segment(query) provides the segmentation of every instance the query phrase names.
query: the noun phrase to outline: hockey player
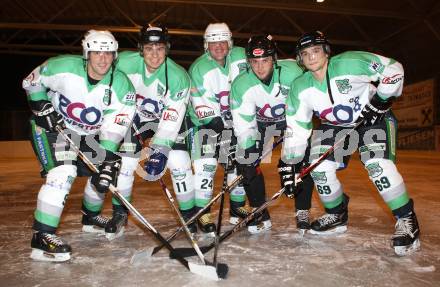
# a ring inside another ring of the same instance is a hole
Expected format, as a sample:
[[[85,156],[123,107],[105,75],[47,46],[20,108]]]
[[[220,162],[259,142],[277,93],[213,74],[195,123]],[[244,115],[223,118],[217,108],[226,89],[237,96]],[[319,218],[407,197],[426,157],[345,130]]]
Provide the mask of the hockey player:
[[[53,261],[65,261],[70,259],[71,247],[55,234],[57,229],[66,199],[76,176],[91,176],[87,182],[83,203],[83,231],[90,232],[102,231],[110,223],[108,219],[100,215],[104,195],[110,184],[116,184],[122,159],[116,153],[132,120],[135,110],[135,96],[134,89],[126,75],[116,69],[114,64],[117,57],[118,43],[110,32],[89,30],[82,41],[83,57],[67,55],[52,58],[36,68],[23,82],[23,87],[27,92],[29,104],[34,114],[31,119],[32,143],[42,167],[42,174],[46,174],[46,181],[40,189],[38,196],[37,208],[34,214],[33,233],[31,244],[32,249],[31,258],[36,260]],[[97,162],[99,173],[93,174],[78,157],[76,153],[57,132],[57,128],[62,128],[84,153],[93,155],[90,160]]]
[[[214,183],[213,183],[219,156],[219,146],[213,147],[217,143],[223,142],[226,147],[234,146],[236,142],[232,129],[232,121],[229,106],[229,95],[231,83],[239,73],[246,69],[246,60],[244,48],[233,46],[232,34],[226,23],[212,23],[207,26],[204,35],[204,43],[205,53],[196,59],[189,70],[192,81],[191,101],[193,110],[194,138],[193,149],[193,164],[195,176],[194,180],[195,198],[195,207],[189,213],[195,213],[209,202],[212,196]],[[249,211],[245,207],[245,193],[241,184],[230,192],[230,224],[237,224],[239,219],[245,217]],[[204,232],[215,232],[215,225],[212,221],[210,213],[206,213],[198,220],[200,229]],[[228,184],[232,182],[237,176],[233,163],[229,163],[226,171]],[[214,134],[210,138],[205,131],[210,131]]]
[[[262,205],[265,201],[265,189],[263,175],[259,166],[255,166],[254,163],[270,139],[275,136],[281,136],[286,128],[285,115],[285,103],[292,81],[302,74],[302,69],[292,60],[277,60],[276,46],[270,35],[254,36],[249,39],[246,49],[246,56],[250,69],[240,75],[234,80],[231,90],[231,107],[234,130],[238,141],[237,160],[240,172],[244,178],[244,187],[251,207],[256,208]],[[307,176],[304,180],[303,191],[298,193],[295,205],[297,212],[297,225],[298,229],[306,230],[310,228],[308,212],[311,206],[311,197],[313,185],[311,178]],[[261,216],[249,224],[248,229],[249,233],[256,233],[263,232],[271,228],[270,215],[266,209]],[[278,166],[281,173],[285,173],[288,166],[280,160]],[[290,198],[295,196],[293,188],[285,191]],[[288,175],[282,174],[281,178],[282,182],[289,181]]]
[[[401,64],[395,60],[367,52],[346,52],[330,58],[330,46],[323,33],[316,31],[303,35],[296,44],[297,61],[308,71],[294,82],[288,99],[287,118],[287,132],[290,136],[286,141],[284,151],[286,158],[298,162],[303,156],[306,143],[312,132],[311,127],[312,113],[318,114],[321,119],[321,125],[314,131],[320,143],[311,147],[318,154],[323,152],[335,143],[335,137],[342,131],[352,129],[355,123],[361,123],[357,130],[359,136],[357,141],[354,135],[348,144],[354,144],[358,148],[361,159],[372,181],[397,220],[395,233],[392,239],[396,255],[405,255],[419,248],[419,228],[412,201],[409,197],[404,182],[395,165],[395,147],[397,123],[390,110],[393,99],[400,96],[402,92],[404,72]],[[349,155],[345,156],[332,156],[322,162],[312,173],[313,178],[321,200],[327,213],[311,224],[311,233],[320,234],[345,232],[348,220],[348,197],[344,194],[342,186],[336,176],[336,170],[345,167],[348,162]],[[377,88],[370,83],[378,81]]]
[[[139,52],[124,52],[119,55],[118,68],[127,74],[136,89],[137,99],[137,111],[133,126],[132,136],[121,146],[121,150],[135,150],[135,155],[123,157],[122,170],[125,164],[126,175],[122,173],[118,185],[119,190],[125,191],[130,195],[134,179],[134,174],[142,147],[139,140],[144,141],[151,138],[150,145],[152,152],[145,163],[144,168],[146,173],[143,177],[148,180],[157,180],[165,171],[167,164],[170,169],[177,198],[181,202],[186,202],[186,199],[194,194],[186,194],[187,189],[193,184],[185,185],[186,180],[191,181],[192,177],[191,163],[184,138],[185,133],[188,128],[185,119],[186,108],[189,98],[190,78],[184,69],[168,57],[170,42],[167,28],[160,25],[148,24],[141,28],[138,46]]]

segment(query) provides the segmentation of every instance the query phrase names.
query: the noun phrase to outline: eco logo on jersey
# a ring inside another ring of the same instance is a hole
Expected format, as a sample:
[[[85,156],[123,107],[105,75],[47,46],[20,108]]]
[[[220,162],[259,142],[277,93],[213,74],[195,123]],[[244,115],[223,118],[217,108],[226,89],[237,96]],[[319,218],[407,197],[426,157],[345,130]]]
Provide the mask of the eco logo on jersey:
[[[170,121],[177,122],[177,121],[179,117],[179,114],[176,109],[170,108],[163,112],[163,120],[166,121]]]
[[[283,119],[285,116],[285,104],[280,104],[273,106],[273,107],[268,104],[265,104],[262,108],[258,107],[256,108],[257,112],[257,116],[258,120],[263,121],[277,121]]]
[[[229,91],[222,91],[217,94],[215,94],[215,97],[220,106],[220,111],[223,112],[229,110]]]
[[[151,98],[146,98],[138,94],[136,95],[138,106],[138,110],[140,114],[144,117],[149,120],[155,120],[160,118],[163,110],[164,108],[164,103],[161,101],[157,101]]]
[[[368,165],[367,164],[366,168],[368,171],[369,176],[374,178],[380,176],[383,172],[383,168],[378,164],[380,163],[373,163]]]
[[[359,102],[359,96],[354,97],[356,98],[350,98],[349,102],[351,103],[355,103],[354,104],[353,110],[356,112],[361,110],[361,104]]]
[[[201,106],[196,106],[195,111],[196,114],[199,119],[203,119],[213,117],[215,114],[214,109],[208,106],[204,105],[199,105]]]
[[[337,87],[340,93],[344,94],[348,94],[351,91],[352,87],[349,83],[349,79],[344,79],[340,80],[335,80]]]
[[[98,129],[101,125],[96,125],[102,121],[102,115],[101,111],[96,108],[92,106],[88,108],[84,103],[78,102],[72,103],[68,98],[60,94],[58,108],[59,110],[65,118],[66,122],[70,123],[70,124],[79,126],[81,128],[88,130]]]

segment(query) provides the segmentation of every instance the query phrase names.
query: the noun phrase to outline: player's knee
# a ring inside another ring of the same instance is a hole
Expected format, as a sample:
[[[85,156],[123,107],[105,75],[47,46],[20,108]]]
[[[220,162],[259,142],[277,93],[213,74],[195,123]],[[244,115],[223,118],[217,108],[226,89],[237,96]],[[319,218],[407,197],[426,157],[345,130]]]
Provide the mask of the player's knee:
[[[138,165],[138,158],[128,157],[123,156],[122,158],[122,162],[121,166],[120,175],[131,176],[133,176],[136,169]]]
[[[61,207],[63,206],[68,194],[70,191],[73,182],[77,175],[76,171],[76,167],[72,165],[64,165],[53,168],[49,171],[47,175],[46,182],[41,188],[38,195],[38,202],[51,205]]]
[[[58,189],[69,190],[70,190],[71,186],[77,175],[77,170],[76,166],[72,165],[62,165],[51,169],[48,173],[46,179],[46,185],[52,186],[53,187],[57,187]]]
[[[371,159],[366,161],[364,165],[368,173],[370,180],[375,184],[379,191],[382,191],[382,189],[386,189],[398,186],[403,183],[403,179],[398,171],[396,166],[392,160],[386,159]]]
[[[169,169],[177,168],[181,168],[185,167],[186,168],[191,167],[191,160],[188,152],[187,151],[179,150],[171,150],[169,154],[168,162],[167,164]]]

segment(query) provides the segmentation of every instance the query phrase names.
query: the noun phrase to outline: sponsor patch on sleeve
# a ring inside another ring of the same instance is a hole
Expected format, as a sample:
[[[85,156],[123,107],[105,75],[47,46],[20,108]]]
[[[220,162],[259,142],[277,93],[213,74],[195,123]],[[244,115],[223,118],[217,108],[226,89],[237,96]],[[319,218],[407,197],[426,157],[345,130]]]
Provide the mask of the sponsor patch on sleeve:
[[[115,116],[115,120],[114,122],[119,125],[128,127],[130,124],[130,120],[128,114],[118,114]]]

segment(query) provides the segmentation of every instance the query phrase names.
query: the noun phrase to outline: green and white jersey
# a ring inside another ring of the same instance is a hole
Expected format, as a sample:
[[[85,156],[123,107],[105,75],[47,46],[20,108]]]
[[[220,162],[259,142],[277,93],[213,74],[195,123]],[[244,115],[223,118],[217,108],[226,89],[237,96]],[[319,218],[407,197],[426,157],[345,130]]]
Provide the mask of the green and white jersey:
[[[238,47],[233,47],[227,56],[224,67],[220,66],[207,52],[200,56],[191,66],[189,72],[192,80],[191,99],[192,107],[195,113],[190,113],[192,116],[192,121],[197,125],[201,125],[209,123],[215,117],[222,117],[226,126],[231,126],[231,120],[229,102],[229,95],[232,81],[238,76],[240,72],[246,70],[246,58],[244,48]]]
[[[65,55],[52,58],[36,68],[23,82],[23,88],[27,91],[28,101],[34,101],[47,100],[51,102],[57,112],[62,115],[68,129],[72,130],[81,135],[99,134],[100,145],[107,150],[117,151],[120,143],[123,139],[132,121],[135,111],[135,94],[133,86],[125,74],[116,69],[112,73],[110,69],[103,79],[94,85],[89,84],[85,63],[81,56]],[[110,84],[112,75],[113,79],[110,89]]]
[[[308,139],[312,131],[312,117],[315,113],[323,122],[338,126],[354,126],[363,109],[375,93],[384,100],[402,95],[404,72],[402,65],[395,60],[371,53],[356,51],[350,51],[330,58],[328,66],[328,79],[330,88],[327,84],[327,78],[320,82],[314,78],[311,72],[307,72],[293,82],[288,98],[286,116],[287,127],[284,148],[284,155],[288,158],[302,157],[306,147]],[[378,87],[374,86],[371,82],[378,82]]]
[[[189,98],[190,80],[189,76],[185,70],[171,59],[167,57],[165,62],[153,73],[149,73],[147,69],[142,56],[137,52],[128,51],[120,53],[118,64],[118,68],[127,74],[136,89],[137,115],[140,119],[141,127],[150,122],[159,122],[154,136],[152,140],[152,144],[164,146],[171,148],[176,140],[180,128],[184,119]]]
[[[270,84],[266,85],[261,82],[251,69],[239,75],[232,84],[231,93],[231,109],[233,121],[234,132],[237,137],[239,145],[244,148],[248,148],[254,145],[257,138],[258,132],[257,122],[274,123],[285,120],[285,109],[286,101],[292,81],[303,73],[302,69],[297,65],[296,61],[290,60],[278,60]]]

